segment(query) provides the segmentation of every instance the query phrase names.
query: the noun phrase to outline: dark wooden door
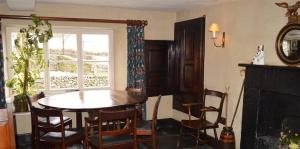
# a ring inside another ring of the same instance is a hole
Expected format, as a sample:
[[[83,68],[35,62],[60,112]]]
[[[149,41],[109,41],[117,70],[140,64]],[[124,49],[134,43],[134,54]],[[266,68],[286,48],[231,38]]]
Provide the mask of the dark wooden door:
[[[205,16],[200,18],[194,19],[181,22],[177,22],[175,25],[175,37],[176,51],[178,54],[178,58],[176,59],[178,64],[178,80],[175,84],[177,85],[176,93],[174,96],[173,107],[178,110],[185,112],[187,111],[182,106],[183,103],[194,102],[201,102],[203,97],[203,91],[204,69],[204,52],[205,44],[204,46],[205,40]]]
[[[145,56],[146,78],[146,93],[148,97],[151,96],[156,96],[160,94],[163,95],[167,95],[172,94],[174,89],[173,85],[174,83],[174,73],[175,63],[174,65],[175,51],[173,41],[159,40],[145,40]]]

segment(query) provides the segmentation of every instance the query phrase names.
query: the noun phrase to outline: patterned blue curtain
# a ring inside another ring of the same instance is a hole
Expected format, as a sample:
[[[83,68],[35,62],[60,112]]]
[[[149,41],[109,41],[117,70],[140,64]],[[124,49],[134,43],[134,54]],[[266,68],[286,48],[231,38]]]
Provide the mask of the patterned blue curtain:
[[[128,25],[127,28],[128,49],[128,57],[127,62],[128,60],[127,69],[127,87],[132,88],[141,88],[144,94],[145,94],[145,75],[144,54],[144,26],[138,25]],[[146,118],[146,106],[144,103],[142,106],[143,116],[143,118]]]
[[[128,59],[127,72],[128,70],[127,77],[127,87],[136,88],[140,88],[145,89],[145,74],[144,55],[144,26],[127,26],[127,31],[128,31],[127,35],[128,39]]]
[[[6,108],[5,92],[4,74],[4,66],[3,51],[2,35],[1,28],[1,19],[0,21],[0,109]]]

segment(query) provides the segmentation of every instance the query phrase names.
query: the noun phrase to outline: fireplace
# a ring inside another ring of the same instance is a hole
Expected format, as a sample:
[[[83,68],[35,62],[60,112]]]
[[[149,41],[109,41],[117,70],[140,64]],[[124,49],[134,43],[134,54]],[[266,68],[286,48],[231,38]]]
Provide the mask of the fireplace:
[[[245,84],[244,95],[243,110],[241,144],[241,149],[260,149],[277,148],[281,131],[290,129],[300,133],[300,68],[294,67],[269,66],[265,65],[260,66],[256,65],[240,64],[240,66],[246,67]]]
[[[260,91],[261,99],[259,100],[258,107],[257,133],[258,145],[259,148],[267,149],[270,148],[277,148],[279,144],[278,138],[280,137],[280,132],[285,131],[292,130],[295,132],[299,133],[300,123],[300,96],[296,96],[292,95],[269,91]]]

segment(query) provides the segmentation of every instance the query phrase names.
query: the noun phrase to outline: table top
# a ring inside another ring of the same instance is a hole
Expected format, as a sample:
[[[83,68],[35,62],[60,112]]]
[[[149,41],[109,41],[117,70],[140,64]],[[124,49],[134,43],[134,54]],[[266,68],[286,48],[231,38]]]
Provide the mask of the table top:
[[[124,106],[129,106],[145,102],[147,98],[145,98],[129,95],[127,91],[107,90],[90,90],[88,91],[84,91],[80,92],[80,91],[65,93],[46,97],[38,100],[38,104],[39,104],[46,107],[54,108],[71,110],[80,111],[96,110],[101,109]]]

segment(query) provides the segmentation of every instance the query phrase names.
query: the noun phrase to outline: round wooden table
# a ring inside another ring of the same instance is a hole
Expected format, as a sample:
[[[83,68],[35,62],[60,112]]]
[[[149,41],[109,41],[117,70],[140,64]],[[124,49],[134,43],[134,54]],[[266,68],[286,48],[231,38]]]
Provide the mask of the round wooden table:
[[[82,126],[82,113],[80,112],[91,112],[91,111],[103,109],[115,107],[130,106],[135,106],[133,105],[144,103],[147,99],[147,98],[136,96],[130,95],[127,91],[107,90],[90,90],[88,91],[84,91],[80,92],[80,91],[65,93],[46,97],[38,100],[38,104],[49,108],[53,108],[66,110],[75,111],[76,113],[76,120],[77,128],[81,128]]]

